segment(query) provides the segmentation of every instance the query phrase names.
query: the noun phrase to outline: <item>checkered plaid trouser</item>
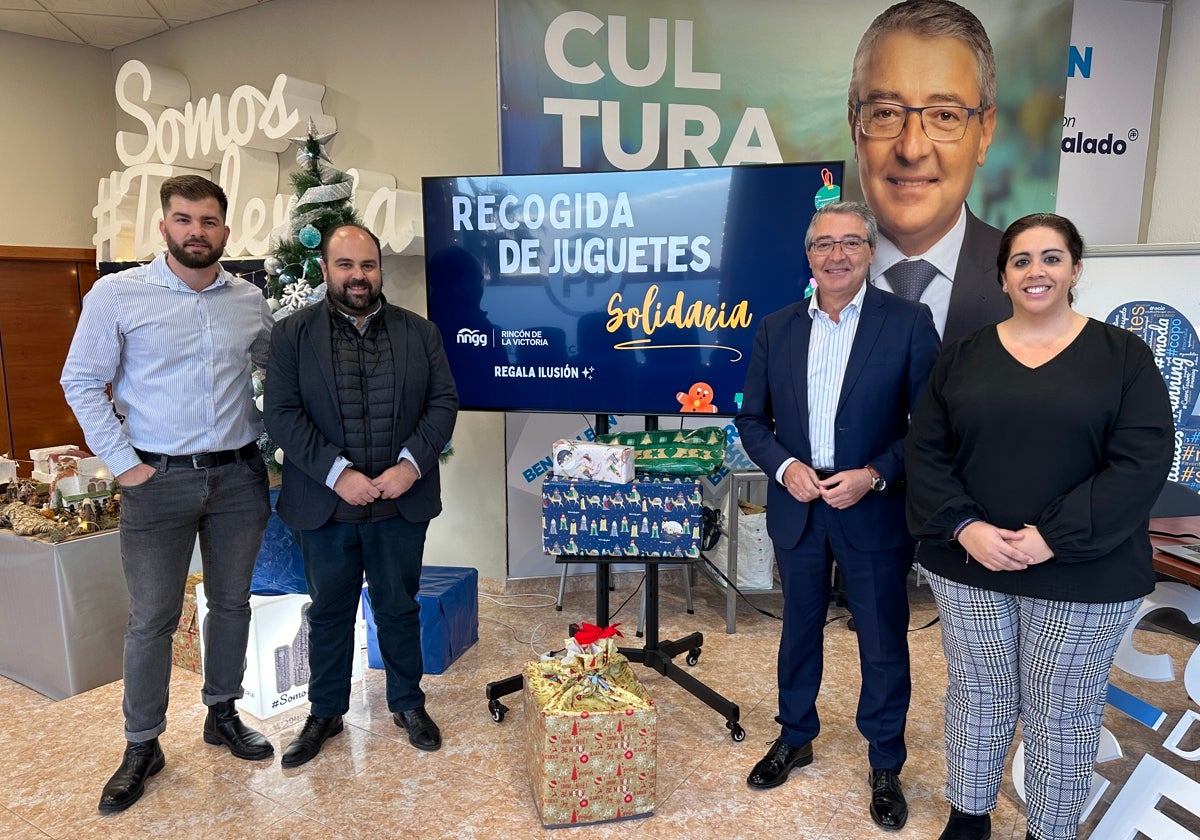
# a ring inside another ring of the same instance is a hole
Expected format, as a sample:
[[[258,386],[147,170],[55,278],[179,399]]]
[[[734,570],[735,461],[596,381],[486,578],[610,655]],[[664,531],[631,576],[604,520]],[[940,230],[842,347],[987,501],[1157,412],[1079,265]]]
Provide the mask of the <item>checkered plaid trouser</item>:
[[[1025,786],[1029,831],[1040,840],[1075,839],[1081,811],[1087,797],[1097,749],[1110,668],[1118,645],[1141,599],[1117,603],[1078,603],[1008,595],[961,584],[936,575],[928,575],[941,619],[948,672],[945,731],[947,746],[947,798],[954,807],[969,814],[985,814],[995,809],[1007,755],[1019,716],[1025,743]]]

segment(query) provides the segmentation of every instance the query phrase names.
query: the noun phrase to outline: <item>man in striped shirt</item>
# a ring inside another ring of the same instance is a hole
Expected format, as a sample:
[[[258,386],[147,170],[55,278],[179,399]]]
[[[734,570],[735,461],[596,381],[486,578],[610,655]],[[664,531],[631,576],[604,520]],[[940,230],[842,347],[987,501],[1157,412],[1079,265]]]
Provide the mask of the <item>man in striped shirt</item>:
[[[249,588],[269,510],[267,474],[255,443],[263,427],[252,402],[251,361],[265,367],[272,317],[259,288],[224,271],[218,262],[230,231],[225,222],[228,200],[220,187],[205,178],[190,175],[167,178],[160,190],[164,218],[159,225],[168,250],[152,262],[100,279],[87,295],[60,382],[92,452],[103,459],[121,486],[121,551],[131,605],[123,663],[126,750],[120,766],[104,788],[98,807],[103,814],[123,811],[143,796],[146,781],[166,764],[157,736],[164,732],[172,661],[172,637],[180,616],[193,547],[199,536],[208,608],[202,700],[209,709],[202,734],[206,743],[228,747],[235,757],[255,761],[273,756],[272,743],[241,721],[233,703],[240,697],[250,619]],[[111,382],[112,402],[105,392]]]
[[[907,806],[898,778],[906,757],[904,732],[911,691],[907,641],[908,609],[906,582],[913,549],[904,518],[903,445],[910,410],[923,390],[940,345],[928,307],[882,292],[865,282],[879,235],[874,217],[863,203],[837,202],[817,209],[804,240],[816,287],[812,297],[764,317],[756,335],[737,424],[747,454],[773,481],[768,486],[767,523],[783,588],[784,614],[778,662],[780,735],[746,780],[752,788],[771,788],[785,783],[791,770],[813,762],[812,742],[820,730],[816,701],[822,677],[822,637],[830,599],[832,563],[837,563],[858,634],[862,680],[856,724],[868,742],[871,819],[882,828],[896,830],[906,824]]]

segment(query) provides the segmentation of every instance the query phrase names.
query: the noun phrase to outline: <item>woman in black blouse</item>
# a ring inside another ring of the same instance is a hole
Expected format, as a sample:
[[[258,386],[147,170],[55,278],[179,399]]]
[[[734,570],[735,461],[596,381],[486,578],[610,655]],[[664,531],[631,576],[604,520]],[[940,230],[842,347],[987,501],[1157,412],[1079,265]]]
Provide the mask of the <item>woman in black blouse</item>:
[[[1148,346],[1134,334],[1081,316],[1070,307],[1081,267],[1083,240],[1069,219],[1039,213],[1014,222],[1004,234],[997,262],[1002,287],[1013,302],[1013,318],[979,331],[946,348],[933,370],[928,388],[914,412],[906,446],[908,523],[919,543],[917,559],[929,577],[941,617],[948,674],[946,729],[950,819],[940,840],[986,838],[1018,717],[1024,728],[1029,838],[1074,838],[1089,788],[1112,659],[1140,599],[1154,588],[1147,515],[1167,476],[1173,457],[1172,409],[1164,382]]]

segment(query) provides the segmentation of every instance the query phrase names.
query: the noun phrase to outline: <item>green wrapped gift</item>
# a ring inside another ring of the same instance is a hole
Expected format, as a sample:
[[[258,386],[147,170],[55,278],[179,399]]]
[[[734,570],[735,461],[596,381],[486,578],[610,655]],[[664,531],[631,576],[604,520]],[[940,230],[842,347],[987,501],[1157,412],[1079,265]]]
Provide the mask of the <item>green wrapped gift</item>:
[[[720,468],[724,462],[726,437],[723,427],[709,426],[693,429],[624,432],[596,435],[595,442],[631,446],[635,449],[635,470],[660,474],[697,476],[711,474]]]

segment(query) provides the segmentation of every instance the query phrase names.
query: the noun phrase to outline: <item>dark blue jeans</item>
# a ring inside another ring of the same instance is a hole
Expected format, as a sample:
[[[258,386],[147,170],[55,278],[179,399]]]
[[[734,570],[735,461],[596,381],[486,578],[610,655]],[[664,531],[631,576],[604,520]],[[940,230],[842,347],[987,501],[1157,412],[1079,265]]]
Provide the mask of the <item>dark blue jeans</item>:
[[[420,640],[418,593],[427,522],[410,522],[399,516],[382,521],[367,523],[327,522],[322,528],[295,532],[303,556],[311,603],[308,613],[311,715],[330,718],[348,712],[355,643],[354,628],[364,573],[367,579],[386,678],[388,709],[394,712],[412,710],[426,703],[420,684],[423,668]]]
[[[150,480],[135,486],[121,488],[121,547],[123,567],[130,596],[130,618],[123,651],[125,735],[130,742],[154,739],[165,730],[172,662],[172,638],[181,614],[185,584],[197,535],[203,560],[204,589],[210,611],[206,622],[203,702],[208,705],[243,696],[242,682],[250,618],[249,587],[270,510],[266,469],[259,459],[208,469],[162,466]]]

